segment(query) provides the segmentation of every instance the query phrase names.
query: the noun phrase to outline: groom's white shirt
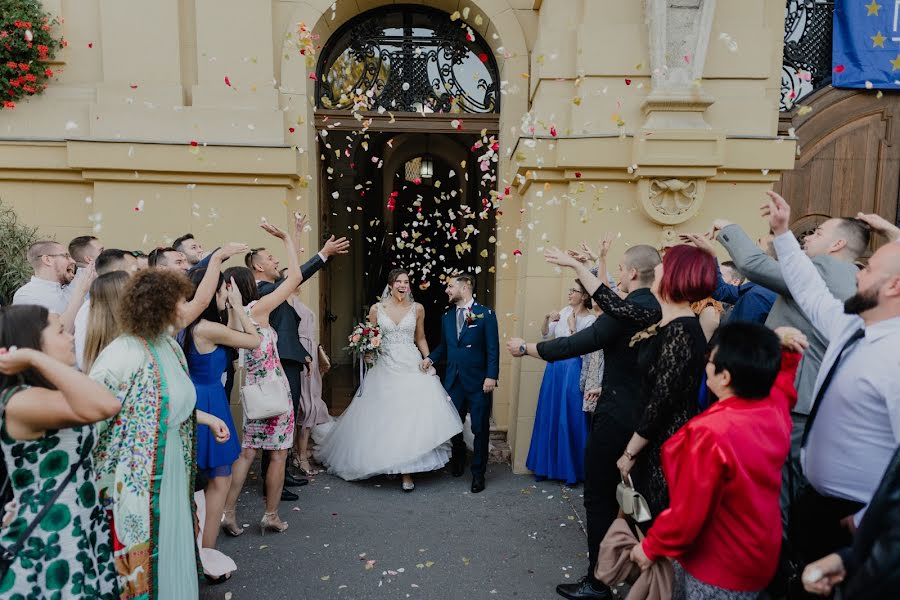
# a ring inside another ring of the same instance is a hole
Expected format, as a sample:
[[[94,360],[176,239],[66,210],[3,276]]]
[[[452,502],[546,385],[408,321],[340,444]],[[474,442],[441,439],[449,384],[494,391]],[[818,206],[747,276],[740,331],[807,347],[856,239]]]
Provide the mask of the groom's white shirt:
[[[455,310],[460,308],[467,309],[471,309],[475,302],[473,297],[466,304],[462,305],[457,305]]]

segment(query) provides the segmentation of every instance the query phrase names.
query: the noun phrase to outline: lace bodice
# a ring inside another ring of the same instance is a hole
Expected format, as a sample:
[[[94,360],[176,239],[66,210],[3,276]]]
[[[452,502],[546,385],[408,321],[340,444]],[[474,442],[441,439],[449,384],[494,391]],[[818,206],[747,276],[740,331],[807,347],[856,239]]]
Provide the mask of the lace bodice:
[[[394,344],[414,344],[416,324],[416,309],[414,304],[410,307],[397,324],[393,321],[382,304],[378,302],[377,307],[377,321],[382,334],[382,342],[384,351],[388,351],[389,347]]]

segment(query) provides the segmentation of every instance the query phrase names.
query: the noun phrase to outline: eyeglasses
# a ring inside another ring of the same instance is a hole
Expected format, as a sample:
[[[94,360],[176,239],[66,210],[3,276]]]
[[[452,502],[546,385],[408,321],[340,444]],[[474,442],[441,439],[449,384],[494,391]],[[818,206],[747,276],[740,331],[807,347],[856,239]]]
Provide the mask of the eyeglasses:
[[[67,259],[67,260],[71,260],[72,256],[68,252],[66,253],[46,254],[40,255],[43,257],[63,257]]]
[[[579,293],[583,294],[587,292],[585,292],[579,289],[575,288],[569,288],[568,292],[571,293]]]

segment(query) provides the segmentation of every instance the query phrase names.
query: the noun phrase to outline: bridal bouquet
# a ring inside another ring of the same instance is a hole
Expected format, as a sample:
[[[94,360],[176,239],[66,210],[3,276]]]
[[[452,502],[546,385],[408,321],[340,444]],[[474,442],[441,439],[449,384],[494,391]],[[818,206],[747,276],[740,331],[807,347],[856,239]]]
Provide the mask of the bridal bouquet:
[[[379,328],[366,322],[361,322],[355,326],[352,332],[348,338],[349,344],[345,349],[357,357],[361,358],[370,365],[374,363],[381,350],[381,333]]]

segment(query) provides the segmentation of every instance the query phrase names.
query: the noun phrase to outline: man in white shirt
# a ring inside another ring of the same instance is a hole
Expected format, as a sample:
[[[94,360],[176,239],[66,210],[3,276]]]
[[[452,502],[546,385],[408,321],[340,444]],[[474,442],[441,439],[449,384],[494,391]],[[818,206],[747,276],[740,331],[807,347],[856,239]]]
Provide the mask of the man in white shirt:
[[[59,315],[67,331],[72,332],[74,328],[74,318],[81,304],[93,278],[93,269],[87,269],[87,275],[72,286],[75,275],[76,263],[62,245],[52,240],[43,240],[34,243],[27,251],[26,257],[34,272],[34,276],[14,294],[13,304],[30,304],[42,306]]]
[[[804,473],[811,485],[795,501],[792,512],[791,542],[805,560],[818,558],[850,543],[851,538],[900,441],[900,272],[900,245],[894,243],[883,245],[857,274],[857,292],[842,303],[830,293],[820,275],[788,229],[790,209],[786,201],[775,192],[768,192],[771,201],[763,209],[776,236],[774,242],[782,272],[793,297],[814,326],[829,342],[815,383],[813,404],[801,444],[801,461]]]

